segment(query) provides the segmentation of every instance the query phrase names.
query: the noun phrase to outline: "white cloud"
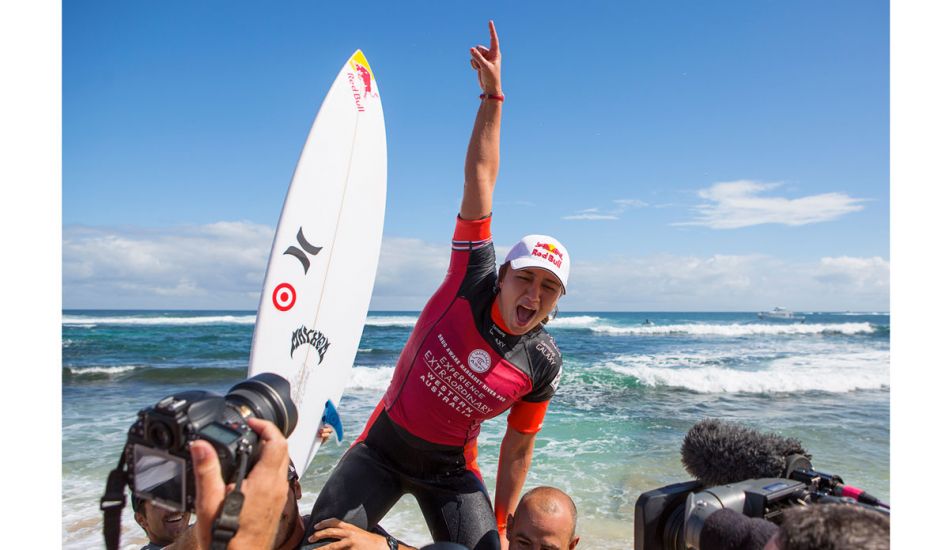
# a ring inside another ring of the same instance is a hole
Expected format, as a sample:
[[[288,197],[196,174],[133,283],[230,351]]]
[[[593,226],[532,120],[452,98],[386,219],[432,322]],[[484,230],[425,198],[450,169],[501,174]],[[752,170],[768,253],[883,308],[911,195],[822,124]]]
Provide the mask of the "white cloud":
[[[815,273],[815,278],[828,285],[835,285],[841,289],[846,289],[852,292],[861,292],[872,293],[889,288],[889,262],[879,257],[862,258],[843,256],[832,258],[828,257],[820,259],[820,263]]]
[[[570,293],[562,304],[565,309],[656,311],[668,310],[757,311],[779,305],[803,311],[854,310],[889,310],[889,262],[881,258],[829,257],[811,261],[790,261],[766,255],[714,255],[703,257],[662,254],[648,257],[618,258],[612,261],[587,262],[577,261],[572,268]]]
[[[575,251],[570,293],[561,304],[565,310],[758,310],[780,305],[799,310],[889,310],[889,262],[882,258],[840,256],[793,262],[767,255],[743,255],[677,256],[668,254],[583,261],[581,251]],[[65,308],[129,308],[256,309],[274,229],[245,222],[229,222],[208,225],[160,229],[64,227],[63,236],[63,302]],[[375,310],[419,310],[445,278],[450,252],[450,243],[429,243],[416,239],[385,236],[371,306]],[[502,259],[507,248],[498,246],[497,255]]]
[[[599,208],[589,208],[580,210],[573,214],[561,217],[563,220],[617,220],[623,212],[630,208],[640,208],[648,206],[648,204],[638,199],[616,199],[612,201],[616,206],[608,211],[601,213]]]
[[[65,308],[103,308],[256,309],[274,234],[273,227],[245,222],[220,222],[207,225],[155,229],[66,226],[63,231],[63,302]],[[446,273],[450,251],[450,242],[435,246],[417,239],[384,238],[371,307],[375,309],[415,309],[420,307],[438,286]]]
[[[125,228],[94,228],[68,225],[63,231],[63,289],[64,307],[135,308],[256,308],[274,230],[267,226],[243,222],[222,222],[214,224],[157,229]]]
[[[618,215],[608,214],[601,214],[593,212],[580,212],[576,214],[565,216],[561,219],[568,220],[614,220],[618,219]]]
[[[693,220],[672,225],[696,225],[719,229],[732,229],[770,223],[797,226],[834,220],[846,214],[862,210],[865,199],[854,198],[842,193],[827,193],[790,199],[776,196],[761,196],[765,192],[781,187],[781,183],[764,183],[747,180],[717,183],[708,188],[699,191],[697,195],[708,202],[695,207],[699,216]]]
[[[417,239],[394,237],[384,237],[370,309],[381,310],[416,310],[421,308],[443,280],[447,271],[450,254],[450,241],[443,244],[433,244]]]
[[[623,208],[642,208],[648,206],[648,203],[645,202],[638,199],[617,199],[613,201],[613,202]]]

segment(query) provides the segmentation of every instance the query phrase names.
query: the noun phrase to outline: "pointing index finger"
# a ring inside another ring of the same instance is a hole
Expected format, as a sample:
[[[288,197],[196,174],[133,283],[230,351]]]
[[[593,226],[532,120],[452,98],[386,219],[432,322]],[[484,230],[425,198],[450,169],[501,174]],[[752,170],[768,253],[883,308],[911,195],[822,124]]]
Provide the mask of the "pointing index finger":
[[[491,51],[495,52],[499,50],[499,41],[496,29],[493,20],[489,20],[490,42],[490,46]]]

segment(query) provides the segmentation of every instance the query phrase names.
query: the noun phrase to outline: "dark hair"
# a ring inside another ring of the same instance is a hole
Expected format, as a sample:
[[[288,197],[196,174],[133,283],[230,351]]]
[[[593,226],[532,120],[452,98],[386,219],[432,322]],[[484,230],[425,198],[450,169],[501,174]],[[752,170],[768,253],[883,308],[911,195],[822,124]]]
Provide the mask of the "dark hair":
[[[505,275],[508,269],[510,269],[510,262],[506,262],[500,266],[495,284],[495,294],[499,293],[500,289],[500,281]],[[539,323],[542,325],[546,325],[550,321],[556,318],[559,312],[559,307],[555,305],[553,310]]]
[[[818,504],[805,507],[797,507],[787,511],[776,541],[782,550],[842,550],[846,549],[881,550],[889,549],[890,520],[888,515],[855,505],[841,504]]]
[[[139,512],[144,513],[144,504],[145,500],[141,498],[134,495],[131,496],[131,503],[133,512]]]

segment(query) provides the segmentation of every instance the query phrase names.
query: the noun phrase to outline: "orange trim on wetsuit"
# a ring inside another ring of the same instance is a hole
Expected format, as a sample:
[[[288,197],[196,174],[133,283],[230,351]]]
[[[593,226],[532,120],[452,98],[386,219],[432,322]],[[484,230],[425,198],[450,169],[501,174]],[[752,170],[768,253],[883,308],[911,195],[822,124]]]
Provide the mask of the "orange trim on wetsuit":
[[[473,472],[483,483],[483,477],[480,471],[480,469],[476,461],[478,456],[477,439],[473,439],[465,445],[463,453],[466,463],[466,469]]]
[[[507,418],[508,426],[523,434],[536,434],[541,430],[546,412],[550,401],[537,402],[517,401],[511,408]]]
[[[512,334],[512,332],[507,326],[502,317],[500,312],[499,299],[500,298],[496,297],[493,302],[491,310],[491,314],[492,320],[502,330],[508,334]]]
[[[484,241],[491,238],[491,231],[490,227],[491,217],[490,215],[477,220],[465,220],[459,216],[456,219],[462,223],[456,223],[456,227],[453,236],[453,240],[478,241]]]

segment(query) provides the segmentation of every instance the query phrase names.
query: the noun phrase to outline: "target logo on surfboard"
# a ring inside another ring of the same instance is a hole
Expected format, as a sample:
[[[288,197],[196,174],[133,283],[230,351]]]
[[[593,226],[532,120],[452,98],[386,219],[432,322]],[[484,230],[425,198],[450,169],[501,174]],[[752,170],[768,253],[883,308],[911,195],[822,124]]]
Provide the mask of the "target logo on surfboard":
[[[296,300],[296,291],[293,286],[288,283],[282,283],[276,287],[273,293],[272,298],[273,305],[280,311],[288,311],[294,307]]]

